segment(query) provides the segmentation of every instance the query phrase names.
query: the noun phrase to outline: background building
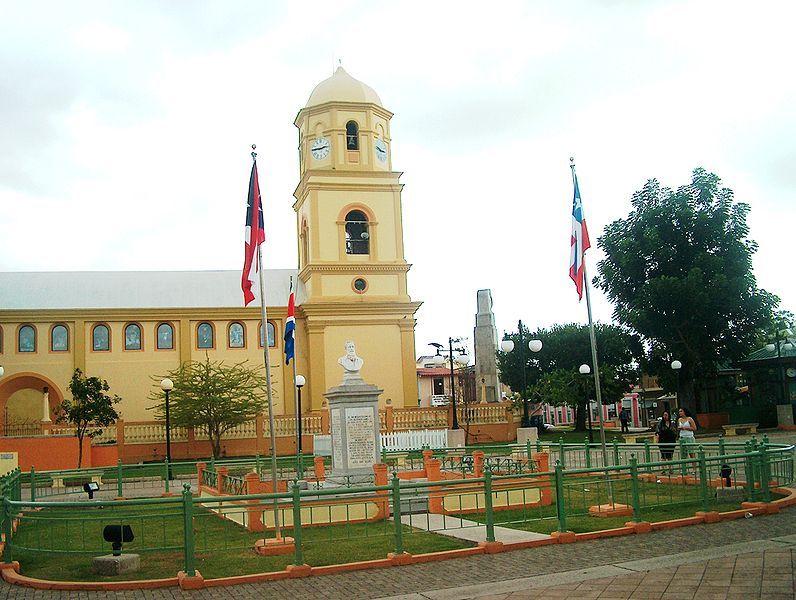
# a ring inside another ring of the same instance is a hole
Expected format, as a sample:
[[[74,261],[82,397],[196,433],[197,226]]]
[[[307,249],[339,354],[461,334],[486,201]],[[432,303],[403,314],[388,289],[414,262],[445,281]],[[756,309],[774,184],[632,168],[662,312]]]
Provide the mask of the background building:
[[[414,315],[420,305],[408,295],[406,275],[410,267],[404,259],[400,173],[392,171],[390,114],[374,91],[340,69],[316,87],[294,121],[299,130],[299,177],[295,204],[299,269],[266,271],[267,327],[276,414],[293,413],[292,370],[284,367],[283,338],[290,279],[295,281],[297,301],[297,366],[306,379],[303,408],[307,411],[320,409],[326,389],[340,382],[340,369],[335,360],[344,353],[345,340],[354,340],[364,361],[363,379],[384,389],[380,402],[396,407],[417,405],[417,387],[414,360]],[[257,301],[244,309],[238,271],[100,272],[4,273],[0,279],[0,358],[6,374],[0,380],[0,416],[6,426],[44,420],[45,392],[50,413],[63,399],[74,368],[108,380],[112,392],[124,398],[118,409],[126,421],[145,421],[154,418],[149,392],[160,377],[186,360],[212,359],[261,365],[263,336]]]

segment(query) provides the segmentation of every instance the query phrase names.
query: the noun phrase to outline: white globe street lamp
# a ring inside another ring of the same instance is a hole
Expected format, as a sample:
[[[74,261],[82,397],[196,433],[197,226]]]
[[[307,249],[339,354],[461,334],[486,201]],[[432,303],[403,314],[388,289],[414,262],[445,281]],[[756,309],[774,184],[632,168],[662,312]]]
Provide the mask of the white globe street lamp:
[[[520,342],[520,360],[522,365],[523,379],[523,389],[521,395],[523,406],[523,415],[521,425],[523,427],[531,427],[528,400],[526,397],[527,387],[526,358],[524,350],[525,347],[523,337],[523,324],[519,320],[518,327]],[[541,340],[533,339],[528,342],[527,347],[531,352],[536,353],[542,350],[543,344]],[[500,348],[503,352],[508,353],[512,352],[515,347],[514,341],[510,339],[506,339],[500,342]]]

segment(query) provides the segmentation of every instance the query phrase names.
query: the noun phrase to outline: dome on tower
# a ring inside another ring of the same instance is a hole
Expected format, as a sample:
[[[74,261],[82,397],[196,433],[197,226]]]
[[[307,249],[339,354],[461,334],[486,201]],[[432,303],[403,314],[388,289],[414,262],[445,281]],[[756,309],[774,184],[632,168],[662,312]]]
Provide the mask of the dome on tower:
[[[334,74],[329,78],[319,83],[314,89],[306,105],[307,107],[314,106],[333,101],[344,102],[373,103],[381,106],[381,101],[378,95],[372,88],[350,76],[342,67],[338,67]]]

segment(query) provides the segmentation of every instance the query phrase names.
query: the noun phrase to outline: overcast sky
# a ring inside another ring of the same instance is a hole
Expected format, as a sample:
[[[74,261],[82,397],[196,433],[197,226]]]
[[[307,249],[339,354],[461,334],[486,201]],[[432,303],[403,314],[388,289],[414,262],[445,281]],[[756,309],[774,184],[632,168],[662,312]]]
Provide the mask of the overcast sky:
[[[651,177],[672,188],[688,183],[697,165],[716,173],[750,208],[751,237],[760,244],[753,266],[760,286],[782,297],[782,308],[796,310],[794,263],[796,96],[793,2],[355,2],[199,2],[195,1],[75,2],[3,2],[0,28],[0,271],[238,269],[242,266],[244,206],[250,166],[249,145],[257,143],[268,240],[265,252],[266,267],[295,268],[297,252],[292,194],[298,181],[297,131],[292,122],[317,83],[330,76],[339,58],[347,72],[374,88],[392,113],[393,168],[404,173],[403,213],[410,295],[424,303],[417,315],[417,354],[429,351],[426,343],[460,335],[472,338],[477,289],[491,288],[499,334],[521,319],[531,327],[586,320],[586,302],[579,304],[568,271],[572,188],[568,157],[575,156],[588,226],[594,242],[606,224],[629,213],[631,195]],[[593,292],[595,318],[610,321],[611,308],[599,292]],[[586,260],[593,274],[600,254],[595,245]]]

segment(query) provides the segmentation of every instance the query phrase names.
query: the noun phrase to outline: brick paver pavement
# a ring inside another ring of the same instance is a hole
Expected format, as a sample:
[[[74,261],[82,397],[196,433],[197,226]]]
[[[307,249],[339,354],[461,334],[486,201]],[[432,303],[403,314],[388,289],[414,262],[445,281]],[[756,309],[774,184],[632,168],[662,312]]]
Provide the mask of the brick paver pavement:
[[[500,585],[518,578],[605,566],[642,559],[763,540],[796,534],[796,507],[777,514],[708,525],[700,525],[656,532],[570,544],[562,544],[489,555],[481,555],[437,562],[332,575],[184,592],[175,587],[158,590],[118,592],[59,592],[27,589],[0,583],[0,598],[60,599],[139,598],[177,598],[181,599],[242,598],[295,599],[300,598],[357,598],[368,599],[408,594],[420,599],[432,590],[494,582],[496,598],[555,597],[538,595],[539,589],[524,590],[527,596],[500,594]],[[788,573],[778,571],[786,561],[786,552],[792,552],[784,546],[780,552],[769,550],[746,561],[734,561],[731,575],[739,581],[756,577],[761,586],[759,591],[750,589],[750,598],[770,596],[786,586],[776,582]],[[630,595],[617,597],[657,597],[673,600],[680,598],[710,598],[710,595],[677,595],[675,588],[663,590],[658,597],[643,588],[645,574],[628,571],[606,583],[600,594],[636,582]],[[730,567],[719,567],[725,559],[707,562],[707,568],[696,563],[679,567],[673,572],[695,577],[700,572],[700,587],[727,576]],[[550,593],[566,598],[566,593],[579,590],[551,589]],[[593,578],[579,584],[603,585]],[[662,574],[652,569],[649,583]],[[452,591],[448,598],[468,598]],[[584,589],[577,598],[589,598]],[[591,591],[591,597],[604,597],[596,594],[596,588]],[[673,569],[663,569],[670,576]],[[765,579],[758,578],[757,573],[763,574]]]
[[[513,592],[476,596],[480,600],[528,600],[541,599],[582,600],[595,598],[619,600],[634,599],[665,600],[792,600],[796,595],[796,582],[794,578],[796,559],[796,548],[744,554],[684,565],[671,569],[657,569],[641,573],[632,573],[542,588],[537,588]]]

